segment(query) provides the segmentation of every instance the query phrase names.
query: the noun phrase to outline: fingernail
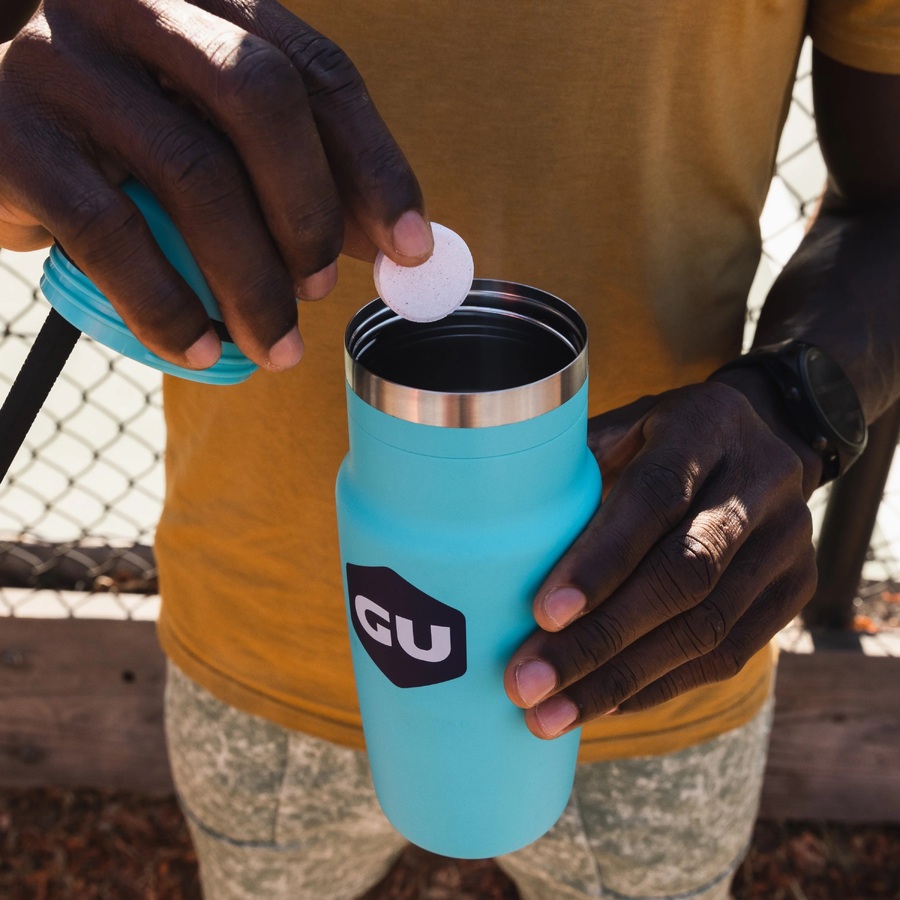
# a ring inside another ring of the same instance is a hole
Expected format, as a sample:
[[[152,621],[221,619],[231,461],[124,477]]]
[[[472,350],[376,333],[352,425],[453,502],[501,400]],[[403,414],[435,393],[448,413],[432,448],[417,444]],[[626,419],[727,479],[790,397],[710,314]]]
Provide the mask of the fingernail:
[[[560,629],[566,626],[577,616],[582,613],[586,605],[586,599],[583,593],[575,587],[562,587],[554,590],[544,598],[542,605],[544,614]]]
[[[206,369],[216,363],[221,354],[221,344],[217,336],[211,331],[207,331],[193,344],[185,351],[184,356],[189,367],[195,369]]]
[[[333,262],[321,270],[315,273],[302,281],[297,290],[299,298],[306,300],[319,300],[325,297],[335,287],[337,280],[337,263]]]
[[[539,705],[535,710],[536,717],[543,731],[550,736],[556,736],[577,720],[579,711],[571,701],[563,697],[554,696]]]
[[[419,213],[413,210],[409,210],[402,215],[395,224],[392,231],[392,243],[397,253],[403,256],[413,258],[427,257],[433,251],[433,237],[430,227]]]
[[[289,368],[297,364],[303,356],[303,341],[297,328],[293,328],[270,348],[267,358],[267,364],[270,369],[277,371]]]
[[[535,705],[545,697],[556,687],[558,680],[555,670],[548,664],[541,660],[529,660],[522,663],[516,668],[515,675],[516,688],[522,701],[529,707]]]

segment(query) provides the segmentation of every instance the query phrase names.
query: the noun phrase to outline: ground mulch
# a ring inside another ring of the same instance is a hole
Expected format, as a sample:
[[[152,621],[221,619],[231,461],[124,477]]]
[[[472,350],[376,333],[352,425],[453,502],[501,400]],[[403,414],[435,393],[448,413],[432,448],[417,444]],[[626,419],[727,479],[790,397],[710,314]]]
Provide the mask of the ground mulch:
[[[4,900],[200,900],[196,860],[182,815],[172,797],[150,797],[133,793],[47,788],[0,791],[0,897]],[[900,900],[900,826],[885,827],[760,821],[749,854],[733,883],[736,900]],[[382,883],[367,894],[365,900],[516,900],[516,890],[491,861],[462,862],[434,856],[411,846]]]

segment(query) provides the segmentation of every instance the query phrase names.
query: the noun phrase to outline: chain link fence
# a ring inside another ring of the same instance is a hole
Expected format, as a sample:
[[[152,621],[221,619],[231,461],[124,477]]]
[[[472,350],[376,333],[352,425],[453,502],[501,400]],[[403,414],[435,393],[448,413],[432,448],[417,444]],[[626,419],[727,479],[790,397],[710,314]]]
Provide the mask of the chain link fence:
[[[156,575],[151,546],[163,495],[162,457],[164,437],[159,374],[82,337],[0,488],[0,616],[72,616],[153,619],[158,611]],[[807,46],[801,57],[791,105],[778,155],[777,170],[762,217],[763,256],[749,299],[746,338],[749,343],[762,300],[778,272],[798,246],[825,180],[825,168],[817,147],[812,108],[811,55]],[[16,254],[0,250],[0,326],[3,330],[0,354],[0,394],[5,395],[49,309],[37,287],[44,253]],[[900,579],[900,470],[893,466],[860,587],[860,604],[894,595]],[[820,519],[826,498],[821,490],[813,500],[813,512]]]
[[[125,358],[82,336],[0,487],[0,615],[51,617],[155,618],[158,608],[155,567],[151,547],[164,491],[162,464],[164,432],[161,404],[161,375],[150,369]],[[5,396],[49,310],[37,287],[45,251],[20,255],[0,250],[0,321],[3,331],[0,359],[0,390]]]

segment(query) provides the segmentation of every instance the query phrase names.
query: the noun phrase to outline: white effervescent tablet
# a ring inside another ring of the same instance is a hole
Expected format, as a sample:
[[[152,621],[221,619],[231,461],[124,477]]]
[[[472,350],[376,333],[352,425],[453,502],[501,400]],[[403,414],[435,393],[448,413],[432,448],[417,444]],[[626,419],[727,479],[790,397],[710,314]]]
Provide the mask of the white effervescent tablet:
[[[375,261],[374,276],[376,290],[383,301],[399,315],[409,320],[422,323],[436,321],[449,315],[464,301],[472,286],[474,271],[473,257],[464,240],[449,228],[433,222],[434,250],[432,256],[421,265],[410,267],[398,265],[380,251]]]

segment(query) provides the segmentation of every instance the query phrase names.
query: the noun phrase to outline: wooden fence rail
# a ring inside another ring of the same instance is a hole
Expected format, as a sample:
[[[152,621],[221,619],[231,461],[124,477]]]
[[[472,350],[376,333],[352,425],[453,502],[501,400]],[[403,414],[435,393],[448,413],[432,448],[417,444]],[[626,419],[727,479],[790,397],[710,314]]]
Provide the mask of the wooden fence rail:
[[[166,666],[156,641],[153,623],[132,621],[0,618],[0,785],[21,787],[51,785],[88,786],[164,792],[172,790],[162,725],[162,697]],[[777,683],[777,709],[761,814],[768,818],[825,819],[846,822],[900,822],[900,640],[883,637],[855,637],[839,646],[814,646],[807,633],[794,640],[798,652],[782,652]]]

